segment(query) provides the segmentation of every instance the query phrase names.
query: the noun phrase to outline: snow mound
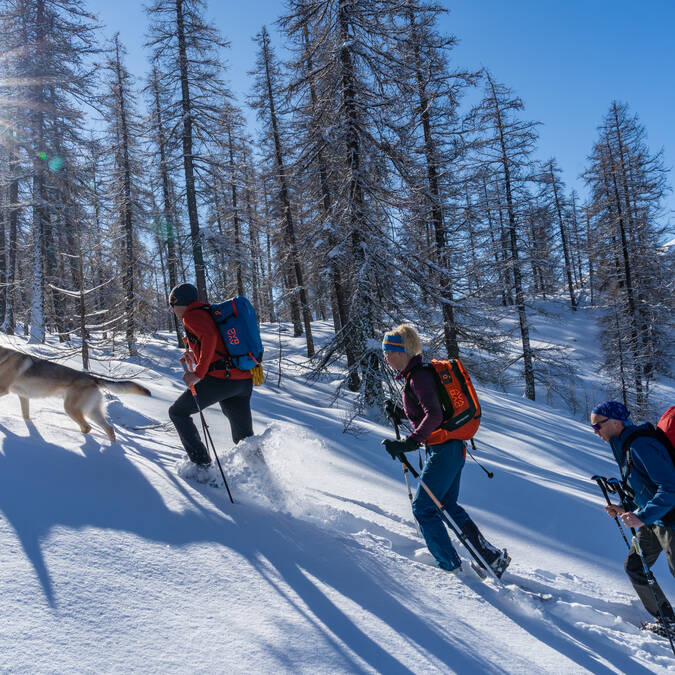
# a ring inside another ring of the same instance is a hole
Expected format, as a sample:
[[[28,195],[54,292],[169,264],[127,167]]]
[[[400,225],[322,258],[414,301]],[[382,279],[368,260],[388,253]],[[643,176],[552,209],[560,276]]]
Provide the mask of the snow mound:
[[[222,453],[219,458],[235,499],[239,496],[240,500],[266,504],[274,510],[287,512],[297,516],[306,515],[307,511],[303,491],[296,484],[298,476],[302,473],[303,456],[322,450],[323,445],[320,439],[308,432],[294,425],[286,423],[272,423],[261,433],[245,439]]]

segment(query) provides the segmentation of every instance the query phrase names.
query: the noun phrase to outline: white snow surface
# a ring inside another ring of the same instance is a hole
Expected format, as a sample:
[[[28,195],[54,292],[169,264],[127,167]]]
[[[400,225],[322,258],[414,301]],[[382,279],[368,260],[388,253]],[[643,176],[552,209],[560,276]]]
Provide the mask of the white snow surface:
[[[675,660],[667,640],[638,630],[646,616],[622,569],[625,547],[615,524],[605,514],[592,474],[617,475],[610,451],[585,424],[562,412],[512,394],[479,387],[485,415],[476,439],[479,458],[496,476],[491,480],[469,459],[464,470],[460,500],[493,544],[508,548],[513,561],[503,579],[506,589],[478,578],[466,562],[457,576],[431,567],[413,520],[400,466],[389,458],[379,443],[393,431],[375,418],[361,421],[358,435],[342,433],[346,411],[332,403],[336,380],[329,375],[313,382],[302,376],[302,340],[283,335],[284,373],[278,387],[275,360],[279,334],[273,325],[265,333],[269,380],[253,394],[255,436],[234,447],[225,418],[217,406],[205,412],[235,504],[231,504],[224,489],[182,477],[183,452],[166,411],[183,389],[177,347],[169,334],[148,338],[139,358],[113,364],[110,374],[131,376],[152,390],[153,398],[108,396],[108,416],[118,432],[118,442],[111,444],[99,428],[84,436],[56,398],[32,401],[30,422],[23,421],[15,395],[0,398],[0,635],[0,673],[642,673],[675,670]],[[6,345],[49,356],[57,347],[28,345],[21,338],[3,339]],[[673,597],[675,586],[663,559],[653,568],[666,593]],[[317,341],[328,338],[328,325],[316,324]],[[592,348],[580,334],[574,338],[587,349]],[[218,468],[209,482],[222,482]]]

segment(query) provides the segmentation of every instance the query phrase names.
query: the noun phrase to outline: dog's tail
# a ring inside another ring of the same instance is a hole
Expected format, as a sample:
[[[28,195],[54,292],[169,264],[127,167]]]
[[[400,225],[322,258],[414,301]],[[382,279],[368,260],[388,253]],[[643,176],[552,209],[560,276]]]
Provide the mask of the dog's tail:
[[[151,392],[146,388],[130,380],[114,380],[96,376],[93,378],[97,385],[110,391],[115,392],[136,394],[146,396],[151,396]]]

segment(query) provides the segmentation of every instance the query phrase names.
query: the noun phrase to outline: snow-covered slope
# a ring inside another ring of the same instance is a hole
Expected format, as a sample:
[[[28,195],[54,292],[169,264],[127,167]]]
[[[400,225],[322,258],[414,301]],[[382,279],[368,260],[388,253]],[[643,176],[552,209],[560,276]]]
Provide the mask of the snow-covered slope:
[[[383,452],[379,441],[392,432],[376,422],[362,421],[359,435],[343,434],[344,411],[330,406],[334,385],[328,377],[318,383],[284,374],[278,387],[273,363],[278,337],[273,328],[266,336],[271,378],[253,395],[255,437],[233,448],[225,420],[217,409],[206,414],[236,503],[231,505],[224,490],[183,480],[175,470],[182,457],[176,434],[167,422],[166,409],[182,389],[177,351],[168,335],[148,341],[136,362],[116,365],[115,374],[130,373],[152,390],[153,399],[129,396],[109,401],[108,414],[119,434],[112,446],[98,429],[84,437],[54,398],[32,402],[32,422],[23,421],[16,396],[0,398],[0,615],[0,671],[14,673],[308,673],[657,672],[675,668],[668,642],[638,629],[645,616],[622,570],[625,546],[614,523],[604,514],[592,474],[615,475],[608,449],[582,424],[551,408],[483,387],[484,421],[476,441],[480,458],[496,475],[492,481],[470,460],[464,472],[460,499],[495,544],[508,547],[514,561],[504,577],[507,593],[475,577],[468,565],[458,578],[428,565],[413,521],[400,467]],[[283,335],[286,370],[300,359],[302,343]],[[662,560],[654,571],[672,598],[675,584]],[[317,325],[318,340],[327,333],[327,326]]]

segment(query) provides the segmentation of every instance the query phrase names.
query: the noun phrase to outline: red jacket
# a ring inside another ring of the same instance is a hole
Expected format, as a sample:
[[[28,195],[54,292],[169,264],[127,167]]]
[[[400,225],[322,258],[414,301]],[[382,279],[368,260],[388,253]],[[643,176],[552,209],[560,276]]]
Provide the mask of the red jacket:
[[[190,346],[196,360],[195,374],[202,380],[207,374],[222,379],[248,379],[252,377],[250,371],[231,367],[228,371],[225,367],[209,371],[209,366],[227,356],[227,350],[217,327],[207,308],[207,304],[196,300],[188,306],[182,318]]]

